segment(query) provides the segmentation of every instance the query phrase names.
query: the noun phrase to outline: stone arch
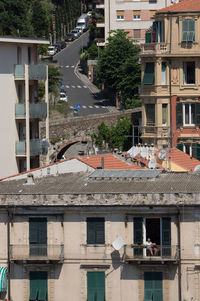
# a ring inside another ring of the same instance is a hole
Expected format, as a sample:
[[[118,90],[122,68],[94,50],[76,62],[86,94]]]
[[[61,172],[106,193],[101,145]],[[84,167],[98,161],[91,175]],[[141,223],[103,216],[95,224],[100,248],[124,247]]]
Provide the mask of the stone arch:
[[[77,137],[73,139],[67,141],[63,141],[63,142],[59,147],[58,151],[57,152],[57,157],[55,154],[55,159],[56,157],[59,161],[61,159],[63,155],[70,146],[76,143],[81,142],[91,142],[92,140],[90,136],[85,136],[81,137]]]

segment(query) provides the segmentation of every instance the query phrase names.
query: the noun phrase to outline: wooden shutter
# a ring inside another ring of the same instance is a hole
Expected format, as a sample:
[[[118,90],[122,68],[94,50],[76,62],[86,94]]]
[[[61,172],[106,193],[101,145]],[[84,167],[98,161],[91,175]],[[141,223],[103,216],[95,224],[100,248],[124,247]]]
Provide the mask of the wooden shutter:
[[[32,218],[30,218],[29,221],[29,240],[30,244],[38,244],[38,228],[36,219]]]
[[[105,273],[103,272],[87,272],[87,301],[105,301]]]
[[[152,301],[153,299],[153,285],[152,276],[152,272],[145,272],[144,275],[144,301]]]
[[[198,160],[200,160],[200,144],[199,143],[195,143],[195,158]]]
[[[195,125],[200,125],[200,103],[195,103]]]
[[[30,293],[29,300],[47,301],[47,295],[48,287],[47,282],[48,284],[48,275],[46,271],[32,271],[34,272],[30,272]]]
[[[189,19],[188,22],[188,31],[189,29],[188,36],[188,42],[191,42],[195,41],[195,20],[193,19]]]
[[[145,34],[145,43],[151,43],[151,33],[147,32]]]
[[[47,254],[47,219],[45,218],[30,218],[29,221],[29,233],[30,251],[30,255],[41,256],[46,256]]]
[[[48,292],[47,285],[47,278],[48,280],[47,272],[45,271],[41,271],[43,272],[39,272],[39,287],[38,300],[41,301],[46,301],[47,299],[47,290]]]
[[[30,301],[35,300],[37,300],[39,288],[37,273],[39,272],[30,272],[30,294],[29,299]]]
[[[162,276],[162,272],[145,272],[144,275],[144,301],[163,301],[163,291]]]
[[[179,143],[180,144],[177,144],[176,148],[182,151],[183,151],[183,144]]]
[[[135,217],[134,220],[134,244],[136,244],[141,245],[143,242],[143,218],[141,217]],[[143,252],[143,250],[140,246],[140,248],[135,247],[134,250],[134,256],[142,256]]]
[[[183,110],[182,103],[177,103],[176,106],[176,123],[177,127],[179,127],[183,125]]]
[[[154,64],[153,62],[151,63],[146,63],[144,75],[143,80],[143,84],[146,85],[153,85],[154,83],[155,78],[154,71]]]
[[[105,242],[105,228],[104,226],[105,222],[104,218],[87,218],[87,244],[104,244]]]
[[[162,251],[162,256],[171,256],[171,218],[167,218],[162,218],[162,247],[163,247],[161,251]]]
[[[186,19],[185,18],[182,22],[182,42],[187,42],[188,38],[188,20]]]

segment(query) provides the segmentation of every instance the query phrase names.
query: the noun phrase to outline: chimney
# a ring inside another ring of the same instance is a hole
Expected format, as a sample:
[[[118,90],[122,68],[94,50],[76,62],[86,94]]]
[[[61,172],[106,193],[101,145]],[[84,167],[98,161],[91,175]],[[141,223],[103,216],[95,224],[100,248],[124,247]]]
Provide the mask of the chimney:
[[[25,185],[35,185],[34,176],[32,173],[29,173],[27,176],[27,178],[24,184]]]

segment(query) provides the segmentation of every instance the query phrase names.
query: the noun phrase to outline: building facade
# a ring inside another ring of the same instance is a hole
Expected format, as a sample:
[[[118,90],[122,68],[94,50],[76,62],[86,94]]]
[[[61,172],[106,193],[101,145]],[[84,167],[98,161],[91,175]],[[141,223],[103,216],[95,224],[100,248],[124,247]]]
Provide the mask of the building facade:
[[[115,171],[97,170],[92,174],[79,173],[45,177],[25,183],[24,179],[0,183],[1,196],[0,201],[0,226],[1,234],[0,267],[7,271],[7,281],[8,287],[0,290],[1,299],[6,299],[18,301],[39,300],[72,300],[76,301],[115,300],[119,301],[126,300],[156,300],[163,301],[200,300],[200,216],[199,207],[200,185],[199,174],[163,174],[159,171]],[[150,255],[146,246],[146,242],[149,237],[156,246],[157,251]],[[5,281],[5,276],[0,274],[1,282]]]
[[[133,39],[138,41],[140,43],[144,43],[145,39],[145,32],[152,24],[153,18],[157,10],[167,6],[171,4],[171,0],[121,0],[95,0],[94,3],[96,3],[96,9],[103,17],[97,21],[96,25],[99,30],[99,40],[97,37],[98,45],[103,47],[109,36],[109,32],[113,30],[122,30],[128,32],[128,36]]]
[[[48,73],[47,66],[38,64],[37,45],[50,43],[48,41],[33,39],[0,37],[0,52],[1,56],[0,69],[0,85],[1,91],[0,102],[1,106],[0,115],[0,138],[1,142],[0,173],[0,178],[40,166],[40,154],[46,152],[45,147],[39,137],[39,120],[44,119],[47,125],[46,138],[48,141]],[[38,97],[38,82],[41,80],[45,82],[45,102],[39,102]]]
[[[146,34],[146,42],[142,47],[141,59],[142,67],[142,91],[141,95],[142,103],[143,129],[142,138],[145,143],[155,143],[160,149],[164,146],[171,145],[180,149],[190,155],[199,159],[200,147],[199,148],[200,134],[199,128],[200,122],[199,118],[200,106],[200,100],[199,96],[200,88],[199,58],[200,44],[200,33],[199,28],[200,24],[199,1],[195,0],[185,0],[166,8],[162,9],[157,12],[155,16],[155,21],[152,28]]]

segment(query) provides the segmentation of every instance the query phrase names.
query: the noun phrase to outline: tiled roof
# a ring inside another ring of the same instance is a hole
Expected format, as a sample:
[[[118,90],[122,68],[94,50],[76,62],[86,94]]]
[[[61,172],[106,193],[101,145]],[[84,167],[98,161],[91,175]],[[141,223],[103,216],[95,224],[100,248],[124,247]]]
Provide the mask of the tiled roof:
[[[177,148],[172,148],[170,152],[171,160],[173,162],[181,167],[186,171],[190,171],[194,170],[195,166],[200,165],[200,161],[194,158],[192,158],[187,154],[182,151],[178,150]]]
[[[186,12],[200,12],[200,0],[184,0],[177,3],[167,7],[161,9],[156,12],[158,13],[167,13]]]
[[[95,155],[83,156],[79,157],[79,161],[80,160],[86,164],[94,168],[100,167],[101,165],[102,158],[104,158],[104,169],[112,169],[110,170],[117,169],[143,169],[136,164],[132,163],[129,164],[118,158],[112,154],[103,154],[101,155]]]

